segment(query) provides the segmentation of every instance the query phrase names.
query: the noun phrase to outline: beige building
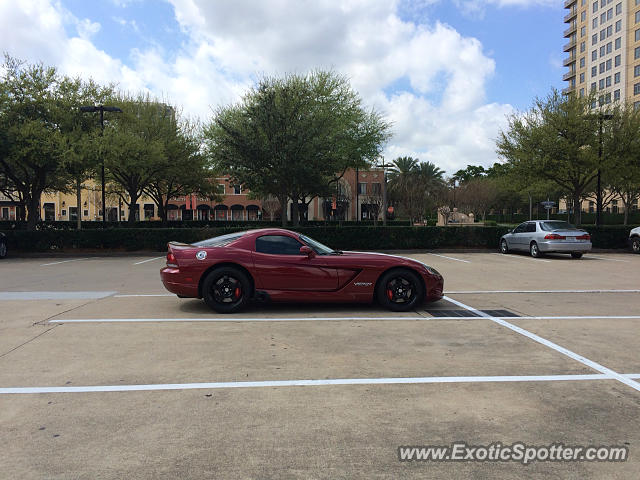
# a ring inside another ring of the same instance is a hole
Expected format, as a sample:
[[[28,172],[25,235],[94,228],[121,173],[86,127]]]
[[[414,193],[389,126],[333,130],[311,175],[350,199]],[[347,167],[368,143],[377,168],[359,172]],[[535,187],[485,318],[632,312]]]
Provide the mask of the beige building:
[[[619,100],[629,100],[640,107],[640,0],[565,0],[564,6],[568,12],[563,19],[568,26],[563,35],[569,40],[562,49],[568,54],[563,63],[569,69],[562,78],[569,83],[562,93],[575,92],[582,96],[592,91],[597,91],[601,104],[607,104]]]

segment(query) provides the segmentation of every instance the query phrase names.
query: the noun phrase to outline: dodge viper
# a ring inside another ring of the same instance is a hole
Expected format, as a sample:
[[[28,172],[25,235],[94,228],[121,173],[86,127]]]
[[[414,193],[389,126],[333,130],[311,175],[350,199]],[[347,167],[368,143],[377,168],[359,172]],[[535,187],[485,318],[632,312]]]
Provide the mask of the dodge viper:
[[[192,244],[169,242],[165,266],[159,274],[166,289],[182,298],[202,298],[210,308],[221,313],[237,312],[253,299],[276,302],[342,302],[367,303],[376,300],[383,306],[393,311],[406,311],[416,308],[425,301],[435,301],[443,297],[443,277],[433,268],[421,262],[403,257],[378,253],[366,253],[334,250],[306,236],[289,230],[272,228],[246,231],[223,235]]]

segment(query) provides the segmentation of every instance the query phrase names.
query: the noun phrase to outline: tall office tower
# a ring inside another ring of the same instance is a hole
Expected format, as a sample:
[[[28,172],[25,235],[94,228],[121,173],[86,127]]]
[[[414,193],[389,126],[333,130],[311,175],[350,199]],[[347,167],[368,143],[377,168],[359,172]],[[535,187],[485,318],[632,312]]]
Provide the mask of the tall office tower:
[[[582,96],[592,91],[598,92],[599,104],[606,104],[619,100],[628,100],[640,107],[640,0],[565,0],[564,6],[568,11],[563,20],[570,26],[564,31],[564,37],[570,39],[563,49],[569,54],[562,63],[569,68],[562,78],[569,83],[562,93],[575,92]]]

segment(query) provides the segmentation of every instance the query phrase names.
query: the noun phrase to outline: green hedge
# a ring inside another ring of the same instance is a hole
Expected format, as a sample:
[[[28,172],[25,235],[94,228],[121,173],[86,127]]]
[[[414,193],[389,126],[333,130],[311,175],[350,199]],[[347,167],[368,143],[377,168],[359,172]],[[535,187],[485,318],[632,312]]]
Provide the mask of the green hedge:
[[[295,229],[334,248],[345,250],[374,250],[433,249],[449,247],[480,248],[497,248],[500,237],[509,230],[506,226],[495,226],[403,227],[393,226],[382,227],[364,226],[306,226]],[[18,230],[6,231],[9,249],[15,251],[39,252],[48,251],[71,251],[75,249],[96,250],[125,250],[130,251],[143,250],[164,251],[169,240],[191,243],[207,238],[245,229],[234,227],[204,228],[175,229],[149,228],[90,230],[55,230],[31,231]],[[599,229],[592,227],[585,228],[591,233],[594,248],[626,248],[630,227],[614,226],[606,226]]]

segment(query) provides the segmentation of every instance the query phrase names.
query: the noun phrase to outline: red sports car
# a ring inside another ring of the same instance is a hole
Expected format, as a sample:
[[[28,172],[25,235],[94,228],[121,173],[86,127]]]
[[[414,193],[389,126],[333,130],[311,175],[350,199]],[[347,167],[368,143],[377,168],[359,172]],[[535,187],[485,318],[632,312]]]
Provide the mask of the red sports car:
[[[375,300],[392,311],[405,311],[418,307],[424,300],[435,301],[443,297],[443,278],[435,269],[413,259],[377,253],[345,252],[334,250],[306,236],[289,230],[272,228],[246,231],[219,236],[193,244],[169,242],[166,266],[161,271],[161,278],[166,289],[182,298],[204,298],[207,305],[219,313],[237,312],[252,299],[268,300],[275,302],[354,302],[369,303]]]

